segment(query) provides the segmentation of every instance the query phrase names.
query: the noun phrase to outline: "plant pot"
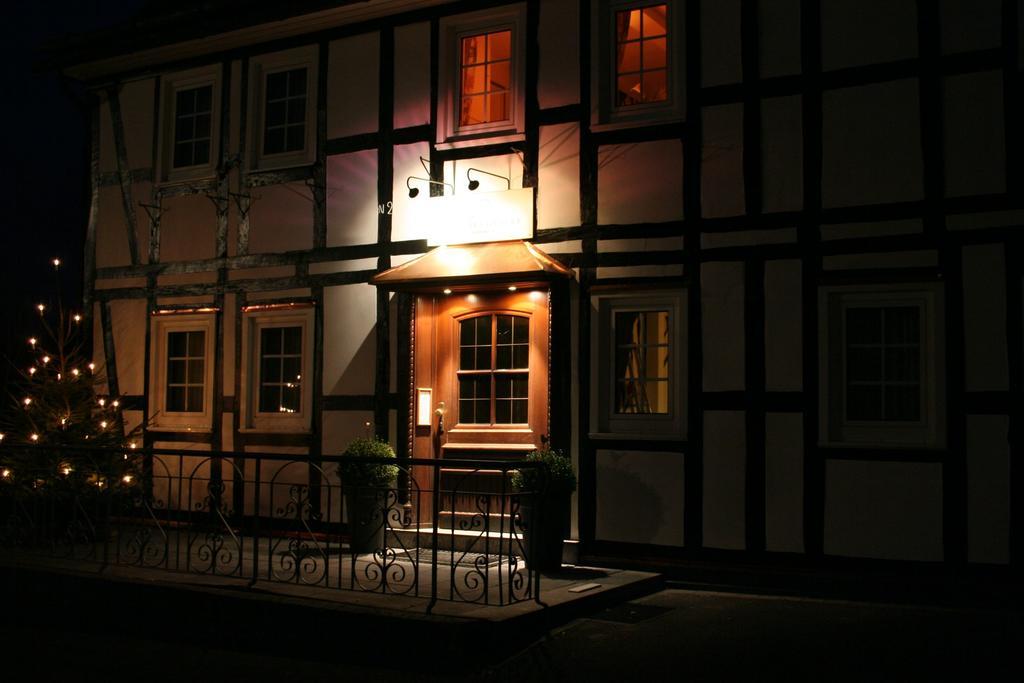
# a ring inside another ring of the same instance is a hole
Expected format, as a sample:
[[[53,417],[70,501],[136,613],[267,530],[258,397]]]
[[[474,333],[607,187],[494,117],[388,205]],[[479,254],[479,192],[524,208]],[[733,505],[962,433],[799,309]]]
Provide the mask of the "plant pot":
[[[522,529],[522,543],[528,567],[542,571],[560,569],[562,562],[563,542],[569,531],[571,492],[555,492],[543,494],[524,494],[520,499],[520,513]]]
[[[383,548],[386,528],[386,515],[390,489],[386,487],[345,487],[345,502],[348,514],[348,521],[350,536],[350,552],[357,554],[373,553]]]

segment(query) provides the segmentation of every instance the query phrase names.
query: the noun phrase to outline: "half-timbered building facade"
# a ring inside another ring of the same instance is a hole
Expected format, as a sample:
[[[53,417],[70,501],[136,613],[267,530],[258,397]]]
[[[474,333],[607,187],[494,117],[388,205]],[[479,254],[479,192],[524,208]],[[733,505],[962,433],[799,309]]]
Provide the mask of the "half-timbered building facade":
[[[315,458],[337,453],[369,427],[404,456],[516,458],[546,442],[571,454],[579,474],[571,536],[586,557],[885,561],[1007,566],[1022,561],[1022,455],[1024,186],[1022,2],[1003,1],[741,0],[368,0],[294,3],[192,3],[69,48],[65,71],[93,93],[90,211],[86,254],[86,296],[110,393],[127,396],[128,422],[145,424],[146,445],[189,450],[282,452]]]

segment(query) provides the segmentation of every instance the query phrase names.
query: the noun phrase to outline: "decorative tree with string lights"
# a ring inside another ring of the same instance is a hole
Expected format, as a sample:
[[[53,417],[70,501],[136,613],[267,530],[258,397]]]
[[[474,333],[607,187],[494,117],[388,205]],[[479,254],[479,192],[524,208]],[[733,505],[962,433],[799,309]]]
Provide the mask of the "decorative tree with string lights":
[[[105,383],[102,370],[89,360],[88,325],[81,313],[65,309],[60,292],[59,274],[60,259],[53,259],[52,263],[58,280],[55,306],[37,304],[39,332],[28,339],[30,361],[26,367],[16,367],[17,378],[8,389],[9,402],[0,413],[0,481],[17,489],[46,489],[80,493],[110,490],[133,492],[140,483],[135,459],[127,455],[135,446],[139,428],[125,434],[121,397],[105,396],[98,391]]]

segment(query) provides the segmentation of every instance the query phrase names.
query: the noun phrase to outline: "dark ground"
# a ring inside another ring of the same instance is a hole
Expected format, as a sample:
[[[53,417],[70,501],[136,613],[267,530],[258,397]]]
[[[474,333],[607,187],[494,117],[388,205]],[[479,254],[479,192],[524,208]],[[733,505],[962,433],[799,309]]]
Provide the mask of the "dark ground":
[[[393,656],[377,665],[345,663],[346,636],[339,632],[336,651],[290,657],[287,648],[249,651],[179,641],[165,642],[147,637],[147,623],[161,615],[138,614],[134,635],[115,636],[84,632],[84,623],[47,626],[5,624],[0,629],[4,666],[22,673],[4,680],[65,681],[265,681],[445,681],[450,680],[567,681],[1007,681],[1024,680],[1019,652],[1024,644],[1024,614],[1009,608],[936,607],[702,592],[671,588],[564,624],[516,655],[473,674],[426,673],[421,663],[403,656],[406,641],[418,638],[415,625],[379,635],[393,644]],[[300,624],[281,623],[281,630],[302,629]]]

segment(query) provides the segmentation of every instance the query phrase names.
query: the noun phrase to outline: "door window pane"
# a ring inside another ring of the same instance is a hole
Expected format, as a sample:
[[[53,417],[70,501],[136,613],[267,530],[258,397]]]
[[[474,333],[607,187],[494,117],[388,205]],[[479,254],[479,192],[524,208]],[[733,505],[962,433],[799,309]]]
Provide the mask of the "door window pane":
[[[470,424],[522,424],[528,422],[528,404],[529,318],[518,315],[501,314],[479,316],[459,321],[459,422]]]

